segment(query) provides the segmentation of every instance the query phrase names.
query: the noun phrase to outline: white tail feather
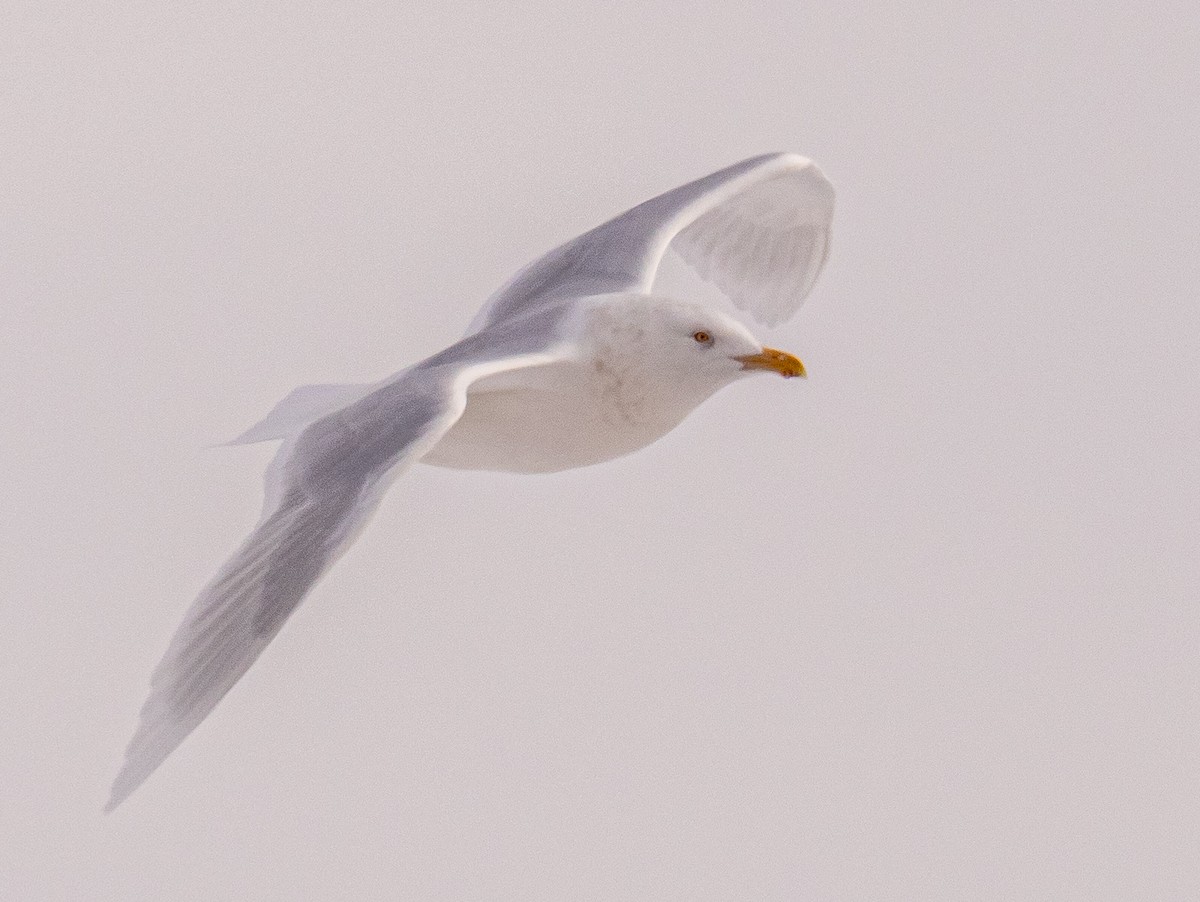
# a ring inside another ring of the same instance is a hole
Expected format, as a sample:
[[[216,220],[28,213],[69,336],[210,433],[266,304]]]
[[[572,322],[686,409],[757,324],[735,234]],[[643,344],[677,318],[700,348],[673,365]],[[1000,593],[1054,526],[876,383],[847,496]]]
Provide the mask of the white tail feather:
[[[360,399],[378,386],[374,384],[315,384],[296,388],[278,403],[264,418],[227,444],[237,445],[284,439],[295,434],[311,423],[336,410]]]

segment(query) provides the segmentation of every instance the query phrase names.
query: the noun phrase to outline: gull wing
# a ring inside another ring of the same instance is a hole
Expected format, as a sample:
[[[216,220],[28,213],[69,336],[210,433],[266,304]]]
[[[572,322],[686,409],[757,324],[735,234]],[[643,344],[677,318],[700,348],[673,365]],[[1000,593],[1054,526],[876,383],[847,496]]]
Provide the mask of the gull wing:
[[[475,380],[494,373],[552,362],[556,357],[549,351],[479,359],[487,335],[465,342],[408,371],[359,400],[312,423],[287,442],[269,474],[269,506],[259,524],[193,603],[151,678],[151,690],[105,810],[111,811],[143,782],[220,701],[260,655],[304,597],[364,527],[389,483],[431,449],[458,419],[465,408],[467,387]]]
[[[773,326],[793,316],[809,293],[827,257],[834,202],[833,187],[813,161],[796,154],[780,153],[749,159],[657,196],[553,250],[523,269],[490,299],[472,323],[471,332],[566,297],[620,291],[650,292],[658,266],[668,246],[673,247],[702,277],[714,283],[735,304],[761,322]]]

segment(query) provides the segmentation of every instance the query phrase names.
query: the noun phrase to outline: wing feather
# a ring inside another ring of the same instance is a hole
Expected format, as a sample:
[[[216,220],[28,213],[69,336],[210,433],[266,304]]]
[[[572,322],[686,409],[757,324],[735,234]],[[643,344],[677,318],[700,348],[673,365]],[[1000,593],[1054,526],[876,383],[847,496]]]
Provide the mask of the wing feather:
[[[806,298],[826,259],[835,197],[832,186],[814,162],[797,154],[780,153],[749,159],[659,195],[559,247],[524,268],[489,299],[472,324],[469,333],[572,295],[618,291],[649,292],[666,247],[672,247],[704,278],[712,282],[737,305],[759,320],[774,325],[792,316]]]
[[[256,660],[311,589],[364,527],[389,483],[436,444],[463,412],[468,384],[484,375],[553,361],[552,353],[539,352],[457,365],[442,364],[411,370],[361,399],[313,423],[287,442],[268,474],[268,489],[277,495],[256,528],[193,603],[152,676],[151,689],[105,810],[111,811],[148,778],[163,760],[196,728]]]

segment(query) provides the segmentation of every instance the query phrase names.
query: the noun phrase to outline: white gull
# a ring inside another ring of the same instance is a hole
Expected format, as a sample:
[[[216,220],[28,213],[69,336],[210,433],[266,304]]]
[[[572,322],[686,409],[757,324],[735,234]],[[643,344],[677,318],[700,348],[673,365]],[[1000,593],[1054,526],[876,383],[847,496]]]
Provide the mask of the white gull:
[[[834,198],[832,186],[810,159],[782,152],[750,159],[664,193],[551,251],[518,273],[485,304],[462,341],[376,385],[309,386],[295,390],[235,443],[283,440],[267,472],[264,511],[259,524],[190,607],[152,677],[150,693],[106,809],[111,810],[133,792],[209,713],[259,656],[303,598],[364,527],[388,485],[415,462],[458,468],[538,473],[587,466],[635,451],[667,433],[708,396],[740,377],[760,371],[803,377],[804,366],[792,355],[762,346],[741,323],[712,307],[652,295],[656,269],[669,246],[755,319],[773,326],[794,315],[815,282],[827,255]]]

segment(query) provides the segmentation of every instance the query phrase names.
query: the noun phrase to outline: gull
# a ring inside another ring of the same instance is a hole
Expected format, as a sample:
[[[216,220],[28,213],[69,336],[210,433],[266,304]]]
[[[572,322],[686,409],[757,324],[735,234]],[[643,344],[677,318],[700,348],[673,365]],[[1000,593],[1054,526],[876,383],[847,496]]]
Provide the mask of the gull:
[[[203,720],[256,660],[307,594],[364,527],[390,483],[417,462],[449,468],[544,473],[591,465],[636,451],[668,433],[705,399],[737,379],[758,372],[805,377],[804,365],[793,355],[764,346],[737,319],[709,305],[655,295],[651,289],[668,246],[751,317],[771,327],[793,316],[809,293],[827,257],[834,198],[833,187],[813,161],[792,152],[753,157],[661,194],[552,250],[523,269],[489,298],[461,341],[374,385],[313,385],[296,389],[232,444],[279,440],[280,448],[266,472],[263,513],[256,527],[193,602],[151,678],[151,690],[105,811],[124,801]]]

